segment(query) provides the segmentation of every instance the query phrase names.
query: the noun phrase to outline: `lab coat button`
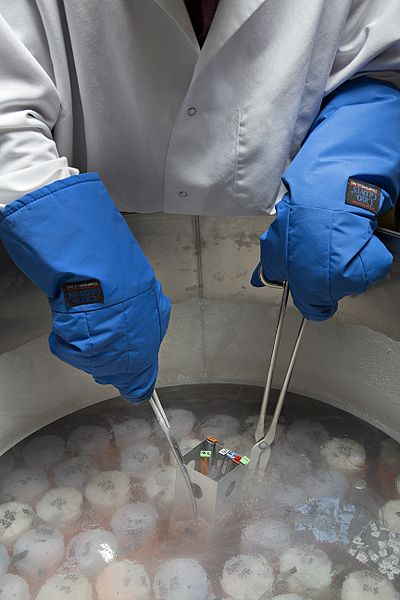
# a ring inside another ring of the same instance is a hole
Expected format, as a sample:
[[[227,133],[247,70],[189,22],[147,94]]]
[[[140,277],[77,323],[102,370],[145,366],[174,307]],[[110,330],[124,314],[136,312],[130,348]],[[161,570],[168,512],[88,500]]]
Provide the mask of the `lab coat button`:
[[[180,191],[179,194],[180,197],[187,197],[187,195],[188,195],[186,191]]]
[[[189,109],[188,107],[187,114],[192,117],[196,115],[197,111],[198,110],[194,107],[190,107]]]

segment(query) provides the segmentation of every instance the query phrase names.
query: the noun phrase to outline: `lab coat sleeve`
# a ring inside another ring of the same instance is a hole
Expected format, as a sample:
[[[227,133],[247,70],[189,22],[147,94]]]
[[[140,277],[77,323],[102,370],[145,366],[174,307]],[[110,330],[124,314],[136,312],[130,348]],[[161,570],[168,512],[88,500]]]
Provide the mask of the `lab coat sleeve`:
[[[327,83],[325,94],[329,94],[340,85],[348,80],[365,75],[392,83],[400,88],[400,0],[353,0],[344,26],[342,35]]]
[[[57,180],[78,174],[78,170],[69,166],[67,158],[59,155],[52,133],[60,111],[60,98],[54,83],[46,71],[10,26],[0,10],[0,191],[0,204],[8,204],[23,195]]]

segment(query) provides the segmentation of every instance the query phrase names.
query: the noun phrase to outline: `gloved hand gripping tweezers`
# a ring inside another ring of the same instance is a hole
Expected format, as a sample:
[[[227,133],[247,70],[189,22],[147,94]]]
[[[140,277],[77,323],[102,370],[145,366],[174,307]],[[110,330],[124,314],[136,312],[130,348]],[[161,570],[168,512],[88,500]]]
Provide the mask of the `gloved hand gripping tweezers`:
[[[159,399],[157,392],[155,389],[149,402],[154,412],[158,422],[167,440],[176,460],[179,470],[180,470],[188,489],[192,506],[193,516],[197,518],[197,510],[196,501],[193,492],[192,484],[185,465],[181,451],[173,433],[168,419]]]
[[[249,468],[254,474],[257,468],[261,477],[264,472],[270,459],[271,450],[270,447],[275,438],[277,424],[280,416],[295,363],[303,334],[306,321],[303,317],[301,322],[284,380],[270,425],[265,434],[265,420],[276,362],[278,353],[289,294],[289,287],[287,282],[281,283],[271,282],[265,277],[260,264],[259,276],[262,283],[267,286],[272,287],[282,288],[282,296],[275,335],[267,377],[263,395],[262,403],[258,422],[256,427],[255,436],[256,443],[251,450]]]

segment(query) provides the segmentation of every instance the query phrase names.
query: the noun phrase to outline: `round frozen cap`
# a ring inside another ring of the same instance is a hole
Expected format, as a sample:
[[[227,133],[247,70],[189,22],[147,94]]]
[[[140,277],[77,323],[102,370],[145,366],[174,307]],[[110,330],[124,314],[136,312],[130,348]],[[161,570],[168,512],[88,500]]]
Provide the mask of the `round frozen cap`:
[[[148,476],[145,481],[145,489],[149,497],[152,501],[159,502],[163,504],[168,504],[172,503],[175,495],[176,468],[172,466],[160,466]]]
[[[201,424],[202,430],[202,434],[205,438],[211,436],[217,438],[220,442],[224,440],[225,436],[233,435],[239,433],[240,429],[240,423],[235,417],[223,414],[219,414],[215,415],[212,415],[206,418]]]
[[[293,447],[301,450],[311,455],[319,453],[322,445],[328,443],[330,436],[326,428],[320,423],[307,420],[299,420],[292,423],[286,430],[286,435],[289,442]]]
[[[20,576],[8,573],[6,574],[0,575],[0,597],[6,600],[29,600],[31,599],[27,582]]]
[[[95,509],[108,512],[112,511],[129,502],[131,486],[129,477],[125,473],[118,471],[104,471],[94,476],[85,486],[85,497]]]
[[[257,600],[265,594],[266,598],[271,596],[274,582],[274,576],[272,568],[264,558],[260,556],[244,555],[239,555],[230,558],[226,561],[223,570],[221,581],[221,585],[224,592],[234,600],[243,600],[244,597],[247,600]]]
[[[297,479],[303,478],[304,474],[309,472],[311,464],[308,456],[304,453],[294,449],[289,443],[285,435],[275,442],[271,449],[271,456],[268,465],[268,471],[270,472],[275,471],[281,475],[282,481],[292,483]]]
[[[3,485],[3,494],[18,501],[34,506],[50,488],[50,483],[46,474],[42,469],[36,468],[20,468],[10,473],[6,478]]]
[[[390,500],[380,509],[379,514],[379,518],[384,527],[388,529],[393,533],[400,534],[400,500]]]
[[[69,448],[79,455],[87,455],[95,457],[95,458],[107,451],[110,443],[110,435],[106,428],[99,426],[80,426],[69,435],[67,444]]]
[[[349,485],[348,479],[341,472],[321,467],[314,472],[305,476],[303,479],[303,485],[304,489],[307,493],[307,497],[319,498],[320,497],[336,497],[343,498],[348,489]]]
[[[281,557],[280,562],[280,571],[282,574],[290,572],[292,569],[296,569],[295,573],[288,576],[286,580],[290,591],[306,595],[312,595],[316,592],[321,592],[328,588],[331,584],[333,579],[332,564],[327,554],[316,546],[311,546],[297,547],[295,546],[286,551]]]
[[[158,514],[155,508],[148,503],[129,503],[121,508],[113,515],[111,522],[111,527],[115,535],[124,547],[128,547],[132,550],[139,546],[151,538],[157,530]]]
[[[153,596],[149,578],[144,567],[138,563],[126,559],[121,561],[116,561],[107,566],[104,570],[98,577],[96,583],[96,589],[99,600],[151,600]]]
[[[14,456],[11,451],[10,451],[0,456],[0,486],[1,488],[1,483],[8,474],[14,469],[15,465],[15,461]]]
[[[155,574],[153,585],[155,600],[207,600],[209,589],[209,582],[206,572],[199,562],[193,559],[181,558],[176,558],[165,562],[160,565]]]
[[[36,600],[94,600],[94,595],[92,586],[88,579],[82,574],[71,572],[72,573],[59,574],[55,575],[47,580],[45,584],[41,588],[37,596]]]
[[[58,528],[62,529],[69,525],[74,524],[80,517],[82,513],[83,496],[81,492],[71,487],[54,488],[47,492],[44,496],[38,503],[36,509],[37,515],[46,523]]]
[[[120,463],[122,471],[123,471],[133,478],[143,480],[149,475],[150,472],[162,462],[161,454],[158,448],[155,445],[138,443],[127,447],[122,451]]]
[[[67,560],[81,573],[89,577],[96,576],[110,563],[115,560],[118,544],[117,540],[113,534],[103,529],[102,528],[82,532],[72,538],[67,547]]]
[[[333,438],[321,447],[321,454],[331,467],[347,472],[355,472],[364,467],[366,460],[366,452],[363,446],[357,441],[347,438]]]
[[[178,408],[179,409],[170,408],[165,411],[171,426],[173,433],[177,439],[181,439],[189,436],[191,433],[196,423],[196,417],[190,410]]]
[[[12,546],[18,538],[32,527],[33,518],[34,514],[32,510],[28,505],[16,501],[5,503],[0,505],[0,543],[4,544],[7,547]]]
[[[349,574],[344,582],[341,594],[341,600],[399,600],[400,596],[391,583],[383,575],[370,571],[364,571],[360,570]]]
[[[80,456],[71,458],[63,462],[56,467],[54,471],[55,482],[58,487],[73,487],[81,491],[89,480],[99,472],[91,461],[84,457]]]
[[[283,521],[268,519],[258,520],[244,528],[241,539],[242,545],[246,548],[246,552],[250,552],[255,554],[274,553],[279,553],[289,547],[291,535],[290,527]]]
[[[28,531],[19,538],[15,544],[14,549],[14,556],[19,558],[15,564],[17,570],[20,575],[27,578],[41,579],[53,574],[62,561],[64,556],[64,539],[61,532],[50,527],[42,526]]]
[[[243,434],[237,434],[231,435],[225,437],[223,441],[225,447],[230,450],[238,453],[243,456],[244,455],[249,455],[251,450],[255,443],[255,439]]]
[[[113,424],[113,432],[116,445],[121,450],[130,445],[139,441],[146,441],[149,437],[151,433],[151,427],[145,419],[132,417],[121,422]]]
[[[46,469],[53,467],[65,458],[65,442],[60,436],[54,435],[45,435],[36,437],[28,441],[23,448],[23,460],[26,466],[31,467],[36,467]]]
[[[0,544],[0,575],[2,575],[7,572],[10,560],[9,555],[7,549],[4,545]]]

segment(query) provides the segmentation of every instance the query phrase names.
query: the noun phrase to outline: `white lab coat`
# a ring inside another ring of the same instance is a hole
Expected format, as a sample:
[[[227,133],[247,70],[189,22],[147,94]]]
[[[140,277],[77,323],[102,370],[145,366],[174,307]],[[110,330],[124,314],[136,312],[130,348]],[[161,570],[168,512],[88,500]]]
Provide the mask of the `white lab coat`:
[[[296,153],[319,109],[323,96],[353,76],[368,73],[400,83],[400,0],[221,0],[207,39],[201,52],[182,0],[0,0],[0,202],[7,203],[31,190],[80,171],[98,171],[121,211],[225,215],[265,214],[271,212],[279,195],[281,172]]]

